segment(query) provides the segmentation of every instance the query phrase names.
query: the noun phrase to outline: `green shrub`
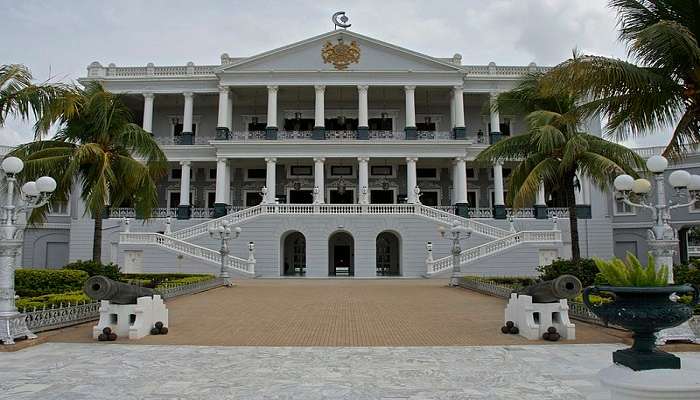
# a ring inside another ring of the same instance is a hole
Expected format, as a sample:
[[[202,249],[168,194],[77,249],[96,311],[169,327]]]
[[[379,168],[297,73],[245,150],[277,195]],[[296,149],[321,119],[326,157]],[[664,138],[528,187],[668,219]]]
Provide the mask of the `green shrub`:
[[[144,273],[129,273],[120,275],[120,281],[127,282],[131,280],[137,280],[142,286],[147,287],[154,288],[165,283],[172,283],[185,278],[203,278],[202,280],[214,279],[214,275],[204,274],[195,274],[173,273],[150,274]]]
[[[599,271],[595,263],[592,259],[582,259],[577,262],[563,259],[557,259],[550,265],[537,267],[537,271],[540,273],[539,278],[541,280],[550,280],[558,278],[559,276],[567,274],[575,276],[579,279],[584,287],[586,287],[594,284]]]
[[[63,269],[72,270],[79,270],[87,272],[90,277],[97,275],[101,275],[114,280],[118,280],[120,276],[120,270],[118,265],[112,263],[104,264],[90,260],[86,261],[78,260],[63,267]]]
[[[668,267],[664,265],[657,271],[655,267],[655,261],[652,255],[649,253],[647,267],[643,267],[637,257],[628,252],[627,255],[627,264],[618,258],[614,258],[610,261],[594,258],[596,265],[605,281],[611,285],[616,286],[649,287],[666,286],[668,283]]]
[[[476,276],[472,277],[464,277],[468,279],[470,278],[489,281],[501,286],[506,286],[512,289],[517,290],[531,285],[536,283],[536,279],[529,277],[511,277],[507,276],[495,277],[489,277]]]
[[[694,285],[700,285],[700,269],[695,261],[689,265],[683,264],[674,266],[673,270],[674,274],[674,282],[678,284],[683,284],[688,283]]]
[[[15,272],[15,292],[21,297],[30,297],[39,296],[47,294],[59,294],[74,291],[81,291],[84,284],[88,277],[87,272],[76,270],[50,270],[28,269],[20,269]]]
[[[49,308],[52,306],[58,307],[61,305],[75,304],[94,301],[87,296],[81,290],[58,294],[49,294],[41,296],[23,298],[21,297],[16,302],[17,309],[30,311],[34,308],[41,309],[44,307]]]
[[[194,276],[186,277],[178,279],[174,279],[166,281],[161,281],[155,288],[159,288],[166,287],[172,285],[185,285],[210,280],[215,278],[211,275],[203,275],[201,276]]]

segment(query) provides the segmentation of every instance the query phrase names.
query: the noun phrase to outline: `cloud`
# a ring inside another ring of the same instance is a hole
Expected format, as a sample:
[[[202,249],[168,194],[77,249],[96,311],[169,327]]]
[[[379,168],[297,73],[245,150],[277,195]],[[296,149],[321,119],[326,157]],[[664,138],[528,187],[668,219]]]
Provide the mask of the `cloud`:
[[[8,145],[13,146],[31,141],[32,139],[32,135],[21,134],[21,133],[9,127],[0,127],[0,145]]]

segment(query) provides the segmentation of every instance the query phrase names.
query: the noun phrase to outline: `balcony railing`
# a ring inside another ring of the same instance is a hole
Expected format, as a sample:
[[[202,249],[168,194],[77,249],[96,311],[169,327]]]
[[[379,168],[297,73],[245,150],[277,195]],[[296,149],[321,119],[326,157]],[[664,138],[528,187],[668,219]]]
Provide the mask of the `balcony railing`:
[[[143,217],[137,214],[134,208],[111,208],[109,211],[109,218],[116,218],[114,219],[122,218],[143,219]],[[149,218],[151,219],[168,218],[166,217],[176,218],[177,214],[178,208],[154,208]],[[191,208],[190,218],[195,219],[209,219],[214,217],[214,208]],[[228,214],[229,213],[237,212],[247,207],[231,206],[226,206]]]

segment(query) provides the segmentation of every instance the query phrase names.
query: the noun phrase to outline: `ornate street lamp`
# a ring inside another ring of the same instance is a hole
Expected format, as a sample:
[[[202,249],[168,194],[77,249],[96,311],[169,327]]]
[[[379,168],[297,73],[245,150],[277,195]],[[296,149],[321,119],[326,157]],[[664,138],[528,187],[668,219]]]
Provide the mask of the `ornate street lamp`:
[[[459,284],[460,275],[461,271],[459,263],[459,258],[461,251],[461,241],[470,238],[472,233],[471,229],[462,225],[455,221],[449,229],[441,225],[438,230],[442,238],[446,238],[452,241],[452,246],[451,250],[453,266],[452,276],[450,280],[449,286],[458,286]],[[449,231],[450,236],[446,237]],[[432,251],[432,243],[430,249]]]
[[[211,227],[209,231],[211,237],[221,240],[221,246],[219,251],[221,259],[220,266],[220,278],[222,278],[225,286],[234,286],[225,264],[225,259],[230,252],[229,247],[229,243],[231,239],[235,239],[239,237],[242,230],[240,227],[231,228],[231,223],[227,221],[223,221],[222,224],[217,227]]]
[[[22,171],[24,166],[23,161],[16,157],[9,157],[4,159],[0,167],[6,173],[7,187],[7,194],[5,203],[2,207],[2,215],[0,219],[0,340],[5,344],[14,344],[14,338],[26,337],[31,340],[37,337],[26,326],[26,315],[19,313],[15,305],[15,293],[14,286],[16,259],[23,244],[23,228],[17,227],[17,218],[19,214],[43,206],[48,203],[52,192],[56,190],[56,181],[51,177],[43,176],[34,181],[26,182],[20,189],[21,201],[15,206],[14,188],[17,183],[16,175]]]

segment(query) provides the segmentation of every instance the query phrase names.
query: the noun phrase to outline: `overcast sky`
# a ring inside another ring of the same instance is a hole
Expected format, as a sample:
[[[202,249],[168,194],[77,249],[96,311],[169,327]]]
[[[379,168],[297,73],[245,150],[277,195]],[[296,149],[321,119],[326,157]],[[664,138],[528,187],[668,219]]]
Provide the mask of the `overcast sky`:
[[[51,77],[55,80],[72,81],[86,74],[86,66],[93,61],[109,64],[145,66],[149,61],[159,65],[183,65],[190,60],[197,64],[217,64],[221,53],[226,52],[233,56],[249,56],[332,30],[331,13],[343,9],[349,16],[353,31],[436,57],[450,57],[455,53],[463,54],[463,64],[486,64],[491,61],[504,65],[526,65],[533,60],[539,65],[553,65],[569,57],[574,47],[584,52],[624,58],[626,51],[616,40],[615,13],[606,6],[607,0],[472,0],[406,1],[391,0],[345,1],[308,0],[298,1],[206,1],[155,1],[66,1],[0,0],[0,37],[4,38],[0,51],[0,63],[19,63],[27,65],[39,81]],[[11,120],[0,132],[0,144],[14,144],[30,140],[32,136],[31,123]],[[636,141],[638,145],[664,145],[666,140],[657,136]]]

